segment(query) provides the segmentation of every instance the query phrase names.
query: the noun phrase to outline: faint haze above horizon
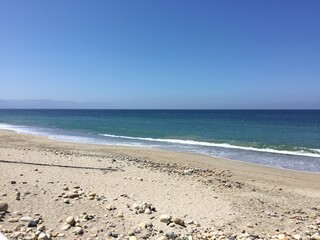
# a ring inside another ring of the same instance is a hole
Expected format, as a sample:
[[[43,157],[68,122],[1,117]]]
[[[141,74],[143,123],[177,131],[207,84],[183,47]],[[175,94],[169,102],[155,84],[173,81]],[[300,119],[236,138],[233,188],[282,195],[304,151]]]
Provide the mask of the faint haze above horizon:
[[[0,0],[0,108],[57,108],[150,109],[320,109],[320,1],[316,0],[303,1],[295,0],[265,1],[244,0],[208,1],[171,0],[157,1],[142,0],[134,1],[97,1],[91,2],[79,0],[61,1],[42,1],[38,0],[22,1]]]
[[[203,110],[299,110],[303,109],[308,110],[320,110],[320,108],[306,108],[302,106],[296,105],[289,107],[286,105],[279,105],[272,107],[268,105],[263,106],[259,108],[255,108],[250,106],[251,105],[234,107],[236,105],[232,104],[228,105],[224,104],[225,108],[218,105],[211,104],[207,106],[201,107],[194,105],[190,104],[186,107],[184,104],[178,105],[179,104],[171,105],[173,104],[162,105],[162,107],[154,107],[152,104],[148,105],[144,105],[144,107],[136,107],[136,105],[117,105],[104,102],[86,102],[64,101],[57,101],[44,99],[40,100],[25,99],[25,100],[0,100],[0,109],[102,109],[109,110],[107,109],[124,110],[144,110],[142,109],[151,110],[160,110],[165,109],[180,110],[192,110],[196,109]]]

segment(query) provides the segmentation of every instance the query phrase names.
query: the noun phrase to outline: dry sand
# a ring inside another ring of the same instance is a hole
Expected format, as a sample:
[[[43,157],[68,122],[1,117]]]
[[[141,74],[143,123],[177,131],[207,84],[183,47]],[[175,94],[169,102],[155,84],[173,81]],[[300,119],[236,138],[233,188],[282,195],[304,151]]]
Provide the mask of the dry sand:
[[[13,132],[0,130],[0,201],[8,203],[8,212],[0,214],[0,230],[10,239],[181,239],[271,239],[319,239],[320,223],[320,174],[298,172],[226,160],[202,155],[173,152],[155,149],[120,147],[59,142],[44,137],[18,134]],[[66,225],[66,219],[71,215],[75,220],[69,219],[73,226]],[[32,218],[37,226],[26,228]],[[63,231],[61,227],[71,228]]]

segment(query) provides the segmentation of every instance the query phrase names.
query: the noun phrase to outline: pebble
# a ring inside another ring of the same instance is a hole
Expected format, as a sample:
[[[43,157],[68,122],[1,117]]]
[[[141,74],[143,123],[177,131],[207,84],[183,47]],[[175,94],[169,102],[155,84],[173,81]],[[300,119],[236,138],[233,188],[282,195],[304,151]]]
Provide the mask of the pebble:
[[[31,221],[28,223],[28,227],[33,228],[33,227],[37,227],[38,221],[34,220],[32,221]]]
[[[6,212],[7,211],[9,206],[8,205],[6,202],[2,201],[0,201],[0,212]]]
[[[74,229],[74,233],[77,235],[82,235],[84,233],[82,228],[81,227],[77,227]]]
[[[22,194],[18,191],[14,193],[15,200],[18,200],[19,202],[21,195]]]
[[[70,229],[71,227],[71,225],[70,224],[66,224],[62,226],[61,229],[62,230],[64,231]]]
[[[69,216],[65,221],[66,221],[66,223],[72,226],[75,226],[75,222],[76,224],[74,217],[73,216]]]
[[[114,210],[117,208],[113,205],[108,204],[106,207],[107,210],[112,211],[110,210]]]
[[[23,215],[22,214],[22,213],[18,211],[15,211],[11,213],[14,215],[19,216]]]
[[[138,239],[134,236],[130,236],[129,239],[130,240],[136,240]]]
[[[69,204],[70,203],[69,199],[64,199],[64,203]]]
[[[19,220],[24,222],[28,222],[33,221],[35,220],[31,217],[27,216],[24,216],[19,219]]]
[[[312,235],[310,239],[313,240],[320,240],[320,235],[319,234],[315,234],[313,235]]]
[[[123,217],[123,213],[121,212],[120,212],[116,215],[118,218],[122,218]]]
[[[10,218],[8,221],[11,223],[18,222],[20,220],[17,218]]]
[[[284,240],[287,239],[286,235],[282,234],[280,234],[276,237],[280,240]]]
[[[253,228],[254,227],[252,223],[248,223],[247,226],[249,228]]]
[[[140,222],[138,226],[142,229],[143,229],[147,228],[147,224],[144,222]]]
[[[36,230],[41,232],[45,230],[45,226],[43,225],[39,225]]]
[[[47,235],[48,234],[41,232],[43,233],[40,233],[39,237],[38,235],[38,240],[48,240],[49,239]]]
[[[165,214],[163,215],[161,215],[160,218],[160,222],[166,223],[170,223],[170,222],[172,218],[172,216]]]
[[[77,193],[72,192],[68,192],[67,194],[68,198],[75,198],[79,197],[79,194]]]
[[[302,239],[301,235],[297,234],[292,236],[294,237],[293,238],[297,240],[301,240]]]
[[[180,225],[180,226],[184,226],[185,228],[185,224],[184,220],[183,220],[179,218],[175,218],[173,221],[174,223]]]

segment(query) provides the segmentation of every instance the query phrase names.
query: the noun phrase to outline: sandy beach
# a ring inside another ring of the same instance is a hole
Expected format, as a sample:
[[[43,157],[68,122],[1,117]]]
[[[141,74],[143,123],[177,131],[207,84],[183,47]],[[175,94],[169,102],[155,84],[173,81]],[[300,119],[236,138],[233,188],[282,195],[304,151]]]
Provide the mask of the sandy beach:
[[[9,131],[0,130],[0,137],[0,231],[10,239],[189,239],[320,239],[320,174],[306,173],[244,163],[195,154],[180,153],[154,149],[68,143],[51,140],[45,137],[19,134]]]

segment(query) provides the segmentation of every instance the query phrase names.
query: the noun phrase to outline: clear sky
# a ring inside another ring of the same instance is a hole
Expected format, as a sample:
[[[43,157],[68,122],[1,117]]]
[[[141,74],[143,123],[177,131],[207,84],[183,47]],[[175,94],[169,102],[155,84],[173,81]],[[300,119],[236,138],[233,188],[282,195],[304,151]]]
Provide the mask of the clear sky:
[[[286,0],[246,1],[232,0],[207,1],[165,0],[89,1],[73,0],[37,1],[0,1],[0,100],[44,99],[83,102],[88,102],[109,108],[320,108],[320,0]]]

